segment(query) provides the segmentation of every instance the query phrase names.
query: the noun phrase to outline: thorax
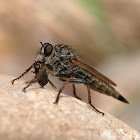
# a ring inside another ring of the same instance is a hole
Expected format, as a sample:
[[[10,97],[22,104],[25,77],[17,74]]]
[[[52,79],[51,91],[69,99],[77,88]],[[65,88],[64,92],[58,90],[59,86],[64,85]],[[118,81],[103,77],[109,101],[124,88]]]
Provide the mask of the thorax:
[[[47,57],[45,61],[46,61],[45,63],[47,66],[49,70],[50,71],[54,74],[52,75],[63,74],[70,74],[72,71],[71,66],[72,68],[72,63],[71,63],[69,58],[72,57],[76,57],[74,50],[70,47],[65,45],[59,44],[60,45],[56,45],[53,50],[52,54],[48,57]]]

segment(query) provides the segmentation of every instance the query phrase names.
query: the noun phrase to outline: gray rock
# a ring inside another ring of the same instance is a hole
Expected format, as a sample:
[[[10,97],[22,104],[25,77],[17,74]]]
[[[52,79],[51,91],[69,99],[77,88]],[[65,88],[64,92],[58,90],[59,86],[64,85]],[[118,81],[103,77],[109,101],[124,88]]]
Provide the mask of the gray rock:
[[[54,102],[58,91],[51,88],[52,87],[46,86],[43,90],[36,84],[29,88],[26,93],[21,91],[25,85],[23,81],[17,81],[12,87],[11,81],[14,77],[4,75],[0,75],[0,135],[0,139],[5,140],[5,139],[22,140],[33,140],[37,139],[52,140],[80,140],[112,140],[121,139],[125,140],[134,139],[140,139],[140,135],[138,132],[131,128],[123,122],[106,113],[103,117],[99,114],[94,111],[85,103],[77,99],[67,95],[62,94],[58,105],[52,103]]]

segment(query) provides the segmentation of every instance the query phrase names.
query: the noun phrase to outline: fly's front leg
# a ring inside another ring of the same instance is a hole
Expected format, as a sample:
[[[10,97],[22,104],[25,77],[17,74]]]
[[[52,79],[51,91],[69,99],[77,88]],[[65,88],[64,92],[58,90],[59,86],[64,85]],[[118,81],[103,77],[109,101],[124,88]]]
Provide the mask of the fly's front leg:
[[[32,81],[30,80],[31,81],[27,81],[24,83],[28,84]],[[36,80],[32,83],[36,83],[37,82],[37,78]]]
[[[26,89],[32,84],[36,82],[36,78],[33,78],[26,87],[24,87],[22,91],[25,92],[26,92]]]
[[[12,85],[13,85],[15,81],[21,78],[31,70],[34,66],[34,64],[32,64],[25,72],[15,79],[14,79],[11,81]]]
[[[23,92],[26,92],[26,90],[32,83],[36,82],[36,80],[46,69],[46,64],[39,72],[35,77],[35,78],[32,79],[27,86],[23,88]]]

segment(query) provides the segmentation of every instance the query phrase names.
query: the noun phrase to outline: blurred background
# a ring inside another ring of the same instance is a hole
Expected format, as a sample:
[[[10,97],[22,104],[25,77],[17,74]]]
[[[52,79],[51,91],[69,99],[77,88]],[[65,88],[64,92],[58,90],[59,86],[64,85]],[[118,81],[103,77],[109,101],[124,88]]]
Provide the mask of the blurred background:
[[[0,73],[12,75],[16,77],[18,76],[34,62],[37,51],[41,48],[39,41],[55,44],[61,43],[69,45],[73,47],[79,55],[81,61],[86,63],[99,71],[117,83],[118,87],[116,88],[131,104],[125,104],[108,96],[96,93],[97,92],[92,91],[92,103],[98,108],[115,116],[140,132],[140,118],[139,120],[140,112],[139,108],[140,106],[140,1],[136,0],[131,1],[125,0],[58,0],[42,0],[38,1],[34,0],[27,1],[23,0],[16,0],[10,1],[0,0]],[[82,97],[83,101],[87,102],[87,92],[86,87],[77,84],[77,94]],[[65,89],[68,94],[72,95],[72,89],[70,85]],[[58,90],[62,83],[58,81],[55,84]],[[53,77],[49,78],[54,81]]]

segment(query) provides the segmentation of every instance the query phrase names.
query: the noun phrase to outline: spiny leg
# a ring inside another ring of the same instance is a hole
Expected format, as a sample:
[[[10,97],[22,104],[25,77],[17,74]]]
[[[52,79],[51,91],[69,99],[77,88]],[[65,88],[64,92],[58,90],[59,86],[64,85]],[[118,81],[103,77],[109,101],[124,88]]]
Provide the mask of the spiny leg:
[[[34,66],[34,64],[32,64],[25,72],[15,79],[14,79],[11,81],[12,85],[13,85],[15,81],[21,78],[31,70]]]
[[[43,73],[46,68],[46,66],[44,66],[40,71],[35,77],[35,78],[32,79],[27,86],[23,88],[23,91],[26,92],[26,90],[31,84],[35,82],[38,77]]]
[[[77,96],[76,91],[75,84],[72,84],[73,88],[73,93],[76,98],[80,100],[81,100],[81,98]]]
[[[90,96],[91,92],[90,94],[90,88],[89,84],[87,84],[88,96],[88,101],[91,107],[97,112],[102,114],[103,117],[104,115],[104,113],[98,110],[91,102],[91,94]]]
[[[70,79],[71,78],[68,78],[60,89],[58,93],[55,101],[54,104],[57,104],[58,103],[60,94],[67,84],[69,83]]]

